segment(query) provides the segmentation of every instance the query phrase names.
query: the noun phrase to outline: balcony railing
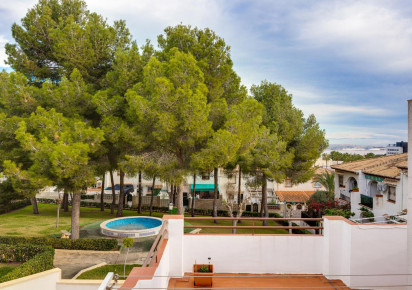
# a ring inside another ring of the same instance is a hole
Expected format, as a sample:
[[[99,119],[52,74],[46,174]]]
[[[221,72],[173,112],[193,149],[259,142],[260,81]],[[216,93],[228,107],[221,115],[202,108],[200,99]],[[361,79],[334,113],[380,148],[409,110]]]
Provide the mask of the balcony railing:
[[[367,207],[372,208],[373,208],[373,198],[369,196],[361,194],[360,197],[361,195],[361,204]]]
[[[289,234],[293,234],[293,230],[315,230],[315,234],[322,234],[323,226],[322,224],[323,220],[322,218],[266,218],[260,217],[242,218],[220,217],[185,217],[185,221],[205,221],[209,220],[222,221],[251,221],[252,225],[220,225],[185,225],[184,228],[187,229],[228,229],[247,229],[252,230],[252,235],[254,234],[254,230],[265,230],[278,229],[289,230]],[[261,221],[271,221],[275,222],[279,224],[286,224],[281,226],[258,226],[254,223]],[[316,222],[320,225],[317,226],[303,226],[293,225],[293,221]]]

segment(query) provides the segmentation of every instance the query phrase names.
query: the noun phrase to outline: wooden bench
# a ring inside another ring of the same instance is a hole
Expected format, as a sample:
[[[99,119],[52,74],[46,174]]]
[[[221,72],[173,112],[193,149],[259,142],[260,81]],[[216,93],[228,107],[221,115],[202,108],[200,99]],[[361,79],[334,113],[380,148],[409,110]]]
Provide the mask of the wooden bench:
[[[197,228],[192,231],[188,233],[190,234],[199,234],[199,233],[202,229],[201,228]]]
[[[61,230],[62,236],[61,234],[61,238],[68,239],[70,238],[71,234],[71,233],[65,230]]]

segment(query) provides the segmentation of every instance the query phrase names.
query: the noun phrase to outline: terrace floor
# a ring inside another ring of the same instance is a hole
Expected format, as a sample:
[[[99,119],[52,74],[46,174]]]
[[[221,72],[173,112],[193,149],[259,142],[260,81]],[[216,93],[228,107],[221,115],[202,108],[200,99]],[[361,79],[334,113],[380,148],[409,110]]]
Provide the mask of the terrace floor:
[[[239,289],[301,289],[326,289],[328,290],[339,289],[351,290],[340,280],[329,280],[322,275],[283,275],[251,274],[215,273],[213,276],[213,284],[212,288],[198,288],[201,289],[228,289],[232,290]],[[191,273],[185,273],[185,278],[174,278],[170,279],[168,289],[187,289],[194,288],[193,278]]]

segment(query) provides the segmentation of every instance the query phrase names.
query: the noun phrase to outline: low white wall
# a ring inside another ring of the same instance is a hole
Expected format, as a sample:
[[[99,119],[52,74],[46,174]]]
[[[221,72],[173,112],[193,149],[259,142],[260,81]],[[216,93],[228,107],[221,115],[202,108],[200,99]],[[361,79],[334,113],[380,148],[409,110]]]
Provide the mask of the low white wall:
[[[65,279],[61,279],[56,285],[56,290],[74,290],[72,289],[79,290],[98,290],[99,287],[103,281],[104,280],[79,280]],[[120,280],[116,285],[116,286],[120,286],[123,284],[124,280]],[[44,288],[41,290],[48,290],[48,288]]]
[[[353,225],[351,228],[351,241],[350,263],[351,275],[376,275],[374,276],[351,276],[350,286],[355,287],[368,286],[377,290],[377,287],[371,287],[369,286],[401,285],[407,285],[407,276],[403,276],[398,274],[407,274],[407,227],[398,225],[384,225],[378,226],[368,225]]]
[[[159,264],[154,274],[153,279],[149,280],[139,280],[134,289],[147,289],[151,288],[156,289],[167,289],[169,281],[170,270],[173,266],[173,262],[171,262],[170,257],[170,247],[168,242],[164,251]]]
[[[323,236],[300,236],[296,235],[292,236],[257,235],[253,236],[239,235],[184,235],[183,260],[184,272],[192,272],[192,268],[194,263],[203,264],[208,264],[208,257],[211,257],[211,262],[214,266],[214,271],[218,273],[282,273],[305,274],[318,274],[322,273],[322,246]]]
[[[56,283],[60,280],[61,276],[61,269],[55,268],[50,270],[39,273],[21,278],[2,283],[0,283],[0,289],[5,290],[28,290],[26,289],[35,290],[56,290]]]

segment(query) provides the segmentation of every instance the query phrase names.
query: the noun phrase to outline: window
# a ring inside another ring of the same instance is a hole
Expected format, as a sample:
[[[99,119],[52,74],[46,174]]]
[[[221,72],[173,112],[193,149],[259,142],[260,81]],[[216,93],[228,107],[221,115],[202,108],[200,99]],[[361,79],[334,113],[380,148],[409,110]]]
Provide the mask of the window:
[[[322,184],[314,178],[313,180],[312,178],[312,182],[313,188],[321,188],[322,186]]]
[[[289,179],[285,179],[285,187],[292,187],[292,183],[291,179],[287,178]]]
[[[388,194],[388,200],[391,201],[395,202],[396,200],[396,187],[390,186],[389,185]]]
[[[210,173],[205,173],[203,174],[202,175],[202,180],[210,180]]]
[[[344,184],[343,179],[343,175],[338,175],[339,181],[339,187],[344,187],[344,185],[343,182]]]

